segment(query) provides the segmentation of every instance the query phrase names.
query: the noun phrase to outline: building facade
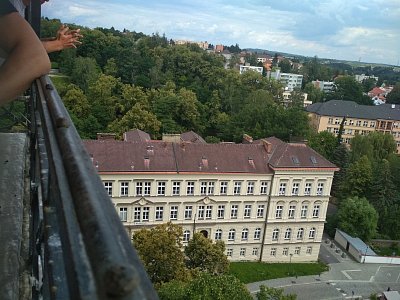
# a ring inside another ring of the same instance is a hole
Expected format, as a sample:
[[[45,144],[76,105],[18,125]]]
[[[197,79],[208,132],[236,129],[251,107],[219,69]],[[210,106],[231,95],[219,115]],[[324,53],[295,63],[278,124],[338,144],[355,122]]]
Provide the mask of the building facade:
[[[356,135],[365,135],[371,132],[376,131],[393,135],[397,148],[397,153],[400,153],[400,105],[394,104],[384,104],[376,106],[359,105],[351,101],[332,100],[324,103],[315,103],[305,108],[309,114],[311,125],[317,132],[326,131],[331,132],[336,135],[338,134],[341,122],[345,117],[344,129],[342,137],[344,143],[349,144],[352,138]]]
[[[90,154],[107,191],[111,198],[122,221],[131,236],[135,230],[152,227],[170,221],[183,227],[183,240],[185,244],[192,237],[194,232],[200,232],[212,240],[223,240],[226,245],[226,255],[232,260],[259,260],[269,262],[316,261],[318,257],[333,176],[336,167],[304,144],[284,143],[275,137],[253,142],[250,137],[245,144],[222,143],[218,144],[207,144],[203,140],[174,142],[156,141],[112,141],[108,140],[84,141],[85,147]]]
[[[288,91],[292,91],[296,88],[301,90],[302,85],[303,75],[299,74],[289,73],[282,73],[279,68],[275,71],[270,73],[269,77],[281,82],[285,85],[285,87]]]
[[[243,74],[245,72],[249,71],[249,70],[257,72],[261,74],[263,73],[263,67],[253,66],[245,65],[241,65],[240,64],[239,69],[240,74]]]

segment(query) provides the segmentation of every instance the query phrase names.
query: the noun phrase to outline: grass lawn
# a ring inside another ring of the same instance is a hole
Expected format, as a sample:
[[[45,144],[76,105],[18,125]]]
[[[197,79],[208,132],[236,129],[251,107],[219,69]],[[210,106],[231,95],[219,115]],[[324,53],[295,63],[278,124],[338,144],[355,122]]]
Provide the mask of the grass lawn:
[[[277,263],[273,264],[269,263],[251,262],[232,262],[230,265],[230,269],[229,273],[237,278],[244,283],[248,283],[291,276],[317,275],[323,272],[328,270],[327,265],[320,263]]]
[[[382,247],[380,247],[376,245],[372,245],[372,249],[379,255],[386,256],[393,256],[394,253],[394,256],[400,256],[400,249],[397,245],[393,245],[386,247],[380,246]]]

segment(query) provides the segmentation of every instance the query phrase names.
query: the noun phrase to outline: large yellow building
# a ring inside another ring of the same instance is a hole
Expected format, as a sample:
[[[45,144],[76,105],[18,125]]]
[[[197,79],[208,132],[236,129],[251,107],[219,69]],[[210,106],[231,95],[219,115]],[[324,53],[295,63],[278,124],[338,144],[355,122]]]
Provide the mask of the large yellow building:
[[[193,236],[193,232],[200,232],[214,240],[223,240],[226,244],[226,253],[231,260],[260,260],[268,262],[316,261],[318,257],[333,176],[337,168],[305,144],[286,143],[276,138],[271,138],[255,141],[248,137],[245,144],[222,143],[218,144],[208,144],[199,136],[192,132],[182,134],[176,141],[176,136],[168,136],[168,141],[153,141],[146,133],[136,130],[124,135],[125,141],[105,140],[84,141],[85,147],[91,156],[102,180],[129,234],[143,227],[150,227],[170,221],[183,226],[184,234],[183,239],[185,243]]]
[[[309,114],[312,126],[317,132],[326,131],[331,132],[337,135],[339,132],[340,124],[345,116],[344,131],[342,135],[343,142],[349,145],[351,138],[358,134],[365,135],[373,131],[377,131],[393,135],[397,146],[397,153],[400,153],[400,105],[390,104],[385,104],[374,106],[360,105],[351,101],[332,100],[324,103],[315,103],[306,107]]]

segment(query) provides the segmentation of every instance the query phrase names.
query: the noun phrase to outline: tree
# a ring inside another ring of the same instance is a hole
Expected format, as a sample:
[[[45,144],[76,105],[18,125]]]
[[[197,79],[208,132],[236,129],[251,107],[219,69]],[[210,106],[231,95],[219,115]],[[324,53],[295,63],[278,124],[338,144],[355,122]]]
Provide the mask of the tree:
[[[368,196],[372,180],[372,166],[370,161],[367,156],[362,156],[359,160],[351,164],[348,169],[346,176],[340,188],[341,195],[344,197],[357,196],[362,197]]]
[[[349,101],[353,101],[359,104],[364,105],[373,105],[372,100],[367,96],[363,94],[363,88],[361,84],[355,80],[355,78],[351,76],[341,76],[343,77],[338,77],[335,81],[336,88],[334,92],[330,94],[326,94],[329,95],[329,99],[335,99]]]
[[[314,133],[309,136],[308,142],[308,146],[312,148],[327,159],[331,161],[333,158],[333,154],[336,148],[337,144],[337,140],[335,136],[331,133],[327,131],[323,131],[318,133]]]
[[[386,103],[393,104],[400,104],[400,82],[398,82],[393,89],[387,96],[386,101]]]
[[[345,144],[340,144],[334,149],[331,161],[333,163],[337,166],[339,167],[339,171],[335,172],[334,179],[333,177],[332,187],[331,191],[332,195],[338,198],[343,198],[340,194],[340,188],[344,181],[346,177],[347,172],[349,165],[349,152]]]
[[[281,72],[286,73],[290,73],[291,71],[292,65],[290,60],[286,58],[282,60],[278,63],[278,66],[281,70]]]
[[[256,295],[256,299],[259,300],[296,300],[297,296],[294,294],[285,295],[282,293],[284,293],[283,289],[278,288],[268,287],[264,285],[260,285],[260,290]]]
[[[376,86],[376,80],[373,78],[367,78],[362,81],[363,90],[366,94],[367,93],[371,90]]]
[[[86,94],[89,90],[89,86],[96,81],[100,74],[100,70],[96,62],[93,58],[85,57],[77,57],[74,62],[73,67],[71,71],[71,76],[73,83],[77,84]]]
[[[314,86],[315,85],[311,82],[310,82],[305,85],[304,92],[308,94],[308,99],[313,102],[311,103],[323,102],[324,96],[324,92],[320,89]]]
[[[183,234],[181,226],[170,223],[162,224],[150,229],[142,229],[133,233],[133,242],[152,282],[157,283],[168,282],[175,279],[180,280],[184,280],[188,276],[184,261],[185,259],[182,250],[182,241],[181,241]]]
[[[345,232],[351,236],[358,237],[364,241],[368,241],[373,238],[376,233],[378,218],[378,214],[372,205],[368,201],[366,198],[361,198],[357,197],[350,197],[341,202],[338,212],[338,227]]]
[[[66,94],[62,97],[63,102],[69,112],[74,114],[78,117],[81,118],[85,118],[89,115],[90,111],[90,105],[88,100],[86,96],[81,89],[77,86],[73,84],[69,84],[66,89],[67,90]]]
[[[205,237],[200,233],[195,233],[193,237],[185,248],[185,253],[188,260],[186,265],[190,268],[198,268],[199,270],[213,274],[218,274],[227,273],[229,266],[229,261],[224,253],[225,249],[225,245],[223,241],[218,241],[214,243],[209,239]]]
[[[206,273],[201,273],[196,279],[189,283],[186,292],[186,299],[192,300],[202,299],[225,300],[249,300],[253,299],[250,293],[245,286],[236,277],[229,275],[222,275],[214,276],[210,274]]]

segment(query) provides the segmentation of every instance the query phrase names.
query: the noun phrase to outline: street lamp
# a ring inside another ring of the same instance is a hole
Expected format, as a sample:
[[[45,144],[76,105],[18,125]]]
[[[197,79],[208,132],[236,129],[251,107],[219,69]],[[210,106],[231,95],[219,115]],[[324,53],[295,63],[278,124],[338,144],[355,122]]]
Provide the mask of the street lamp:
[[[290,260],[289,264],[290,268],[290,272],[293,273],[291,262],[293,254],[294,253],[290,253]]]

